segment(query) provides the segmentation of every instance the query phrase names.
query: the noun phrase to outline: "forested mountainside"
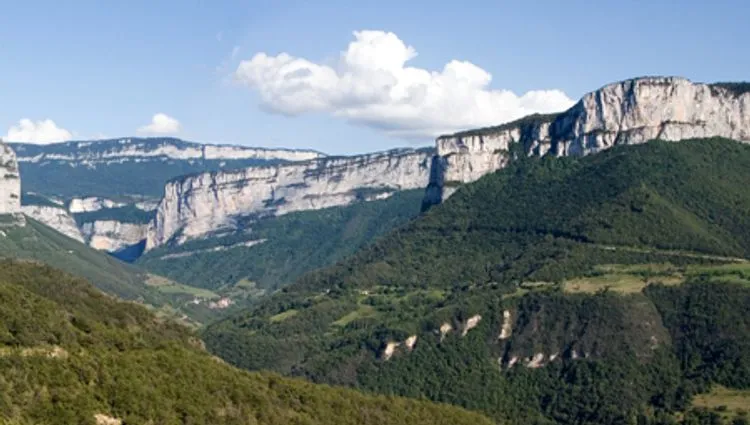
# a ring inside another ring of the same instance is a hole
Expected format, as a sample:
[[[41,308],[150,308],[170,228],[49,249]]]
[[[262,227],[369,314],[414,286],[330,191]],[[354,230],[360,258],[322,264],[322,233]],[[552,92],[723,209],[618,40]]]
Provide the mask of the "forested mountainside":
[[[692,397],[718,384],[739,390],[750,390],[750,263],[750,195],[745,188],[750,175],[750,146],[723,139],[698,139],[674,143],[659,141],[633,146],[618,146],[587,158],[531,158],[519,154],[506,168],[459,189],[453,197],[334,266],[308,274],[255,307],[209,327],[203,335],[209,349],[231,363],[250,369],[269,369],[319,382],[342,384],[388,394],[399,394],[458,404],[513,423],[670,423],[710,417],[712,413],[691,410]]]
[[[219,316],[224,312],[210,303],[222,298],[219,294],[182,284],[132,265],[126,264],[107,254],[94,249],[28,217],[4,215],[0,217],[0,258],[31,261],[40,264],[46,264],[88,280],[105,293],[127,300],[140,302],[156,308],[158,313],[194,324],[200,324]],[[204,301],[200,304],[195,304],[196,299]]]
[[[267,373],[250,373],[233,368],[205,352],[200,341],[186,328],[157,318],[141,306],[114,300],[83,281],[48,267],[26,262],[1,261],[0,266],[0,423],[19,424],[166,424],[179,423],[202,424],[426,424],[492,424],[486,417],[454,407],[401,398],[360,394],[355,391],[312,384]]]

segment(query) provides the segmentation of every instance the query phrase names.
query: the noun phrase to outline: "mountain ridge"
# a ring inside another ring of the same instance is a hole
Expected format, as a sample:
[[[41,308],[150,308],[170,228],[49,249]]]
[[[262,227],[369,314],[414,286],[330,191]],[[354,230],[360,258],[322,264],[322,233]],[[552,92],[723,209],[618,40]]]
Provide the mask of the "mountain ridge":
[[[450,196],[458,185],[476,180],[482,176],[505,166],[508,161],[512,145],[518,145],[513,155],[532,155],[581,156],[607,149],[615,145],[642,143],[652,139],[673,140],[714,137],[721,137],[750,142],[750,93],[747,83],[724,83],[708,84],[694,83],[683,77],[639,77],[606,85],[585,95],[571,108],[558,114],[534,115],[498,126],[466,131],[438,137],[436,143],[438,152],[432,162],[431,180],[425,194],[425,206],[437,204]]]

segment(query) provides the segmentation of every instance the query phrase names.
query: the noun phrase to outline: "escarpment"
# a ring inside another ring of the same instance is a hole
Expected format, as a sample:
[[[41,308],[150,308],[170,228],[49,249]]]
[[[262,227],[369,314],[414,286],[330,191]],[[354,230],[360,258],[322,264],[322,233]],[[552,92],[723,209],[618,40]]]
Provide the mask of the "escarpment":
[[[0,139],[0,214],[11,214],[20,212],[21,208],[20,203],[20,198],[21,186],[17,160],[14,151]]]
[[[674,141],[697,138],[720,137],[750,142],[750,84],[702,84],[676,77],[643,77],[611,84],[588,94],[566,112],[550,115],[534,115],[496,127],[468,131],[440,137],[436,140],[437,154],[432,160],[431,176],[425,199],[425,206],[439,203],[451,195],[459,185],[477,180],[484,175],[504,167],[513,155],[534,155],[581,156],[598,152],[616,145],[642,143],[655,139]]]
[[[166,185],[164,196],[150,225],[147,237],[147,249],[151,249],[171,241],[178,243],[222,230],[235,230],[242,218],[263,215],[280,215],[295,211],[310,210],[346,205],[356,201],[366,201],[387,198],[396,191],[426,187],[429,174],[429,161],[433,154],[431,149],[399,149],[390,151],[349,157],[332,157],[272,166],[259,166],[230,171],[198,174],[175,180]]]

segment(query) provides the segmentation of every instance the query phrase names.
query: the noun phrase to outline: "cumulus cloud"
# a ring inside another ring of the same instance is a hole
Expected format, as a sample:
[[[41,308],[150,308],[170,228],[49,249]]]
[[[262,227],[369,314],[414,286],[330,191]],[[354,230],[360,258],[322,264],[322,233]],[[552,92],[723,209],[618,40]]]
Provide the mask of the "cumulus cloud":
[[[10,127],[5,137],[6,141],[41,144],[46,144],[70,140],[73,136],[71,132],[58,126],[54,121],[50,119],[36,121],[26,118],[19,120],[18,124]]]
[[[292,116],[312,112],[324,112],[357,123],[381,129],[392,135],[408,137],[434,136],[459,130],[504,123],[532,113],[547,113],[565,110],[574,103],[566,94],[559,90],[533,90],[519,96],[510,90],[489,88],[493,78],[489,72],[467,61],[452,60],[436,71],[407,66],[407,62],[417,56],[416,50],[406,44],[394,33],[379,31],[357,31],[346,50],[341,53],[337,64],[327,65],[283,53],[274,56],[264,53],[258,53],[248,60],[242,60],[234,74],[236,79],[259,93],[263,108],[273,112]]]
[[[143,134],[173,134],[179,132],[181,129],[180,121],[163,113],[158,113],[153,116],[150,124],[140,127],[137,131]]]

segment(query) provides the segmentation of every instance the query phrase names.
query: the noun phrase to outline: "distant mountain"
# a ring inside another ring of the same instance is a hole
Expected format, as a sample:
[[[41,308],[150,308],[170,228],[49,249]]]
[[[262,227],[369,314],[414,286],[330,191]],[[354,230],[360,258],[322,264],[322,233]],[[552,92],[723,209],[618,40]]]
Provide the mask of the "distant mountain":
[[[462,187],[445,202],[330,268],[310,273],[252,308],[208,327],[203,336],[209,349],[229,362],[248,369],[268,369],[313,380],[457,404],[512,423],[674,423],[676,413],[690,409],[692,396],[715,384],[750,391],[750,213],[750,146],[724,139],[700,139],[674,143],[659,141],[633,146],[618,146],[585,158],[515,157],[505,168]]]
[[[92,141],[76,141],[44,145],[13,143],[8,144],[16,153],[23,185],[22,201],[25,213],[73,238],[84,242],[97,249],[114,253],[120,258],[131,260],[138,257],[143,249],[149,222],[164,192],[164,186],[167,181],[184,174],[305,160],[325,156],[318,152],[307,150],[271,149],[228,145],[200,144],[172,138],[124,138]]]
[[[172,178],[186,174],[255,165],[304,160],[325,156],[318,152],[306,150],[270,149],[230,145],[200,144],[173,138],[123,138],[91,141],[75,141],[43,145],[16,143],[8,144],[16,152],[23,181],[23,190],[68,201],[73,198],[98,197],[118,200],[122,199],[159,198],[163,195],[164,184]]]
[[[315,425],[450,424],[481,425],[493,423],[485,417],[454,407],[401,398],[367,395],[348,390],[315,385],[266,373],[249,373],[238,370],[207,354],[196,337],[187,329],[156,317],[141,306],[117,301],[99,292],[86,282],[48,267],[24,262],[1,261],[0,266],[0,375],[1,397],[0,422],[12,424],[173,424],[253,424],[282,425],[295,423]]]

